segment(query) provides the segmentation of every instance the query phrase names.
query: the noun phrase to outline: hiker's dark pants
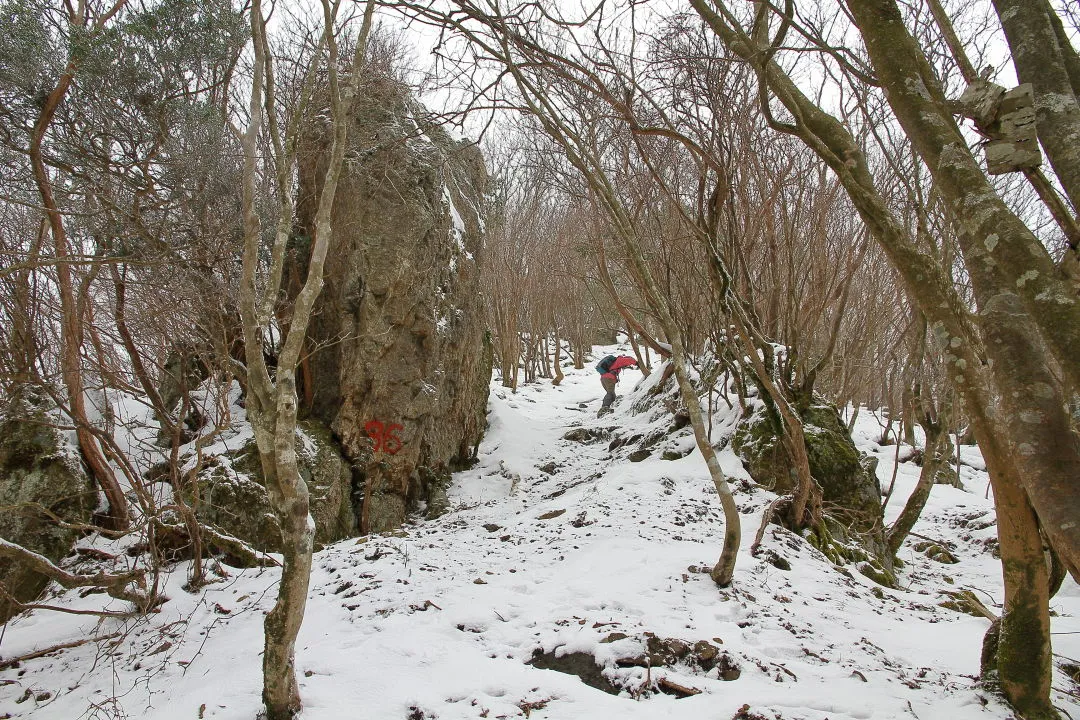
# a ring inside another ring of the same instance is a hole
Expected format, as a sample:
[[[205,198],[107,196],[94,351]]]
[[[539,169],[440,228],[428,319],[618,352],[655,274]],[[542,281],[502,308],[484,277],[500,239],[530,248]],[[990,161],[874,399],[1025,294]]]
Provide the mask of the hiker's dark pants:
[[[606,394],[603,400],[602,408],[609,408],[616,398],[615,391],[616,380],[606,377],[601,377],[601,382],[604,389],[606,390]]]

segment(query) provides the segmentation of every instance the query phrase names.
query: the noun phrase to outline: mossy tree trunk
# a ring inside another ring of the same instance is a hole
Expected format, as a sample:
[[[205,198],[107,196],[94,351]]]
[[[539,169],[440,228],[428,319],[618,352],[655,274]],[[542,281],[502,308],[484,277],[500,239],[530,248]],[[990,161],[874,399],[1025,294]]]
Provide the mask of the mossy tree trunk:
[[[790,126],[772,122],[780,130],[796,135],[820,156],[838,176],[867,227],[897,269],[943,351],[948,377],[959,393],[985,457],[995,491],[1003,572],[1008,589],[1002,642],[1017,645],[1001,651],[1003,686],[1010,700],[1037,714],[1048,706],[1048,664],[1044,661],[1049,647],[1048,610],[1038,588],[1026,593],[1024,587],[1045,587],[1045,581],[1029,584],[1030,576],[1046,575],[1043,557],[1032,550],[1038,527],[1024,497],[1021,482],[1030,476],[1018,466],[1043,461],[1039,457],[1014,452],[999,417],[1011,413],[1019,423],[1026,392],[1012,396],[1014,407],[995,409],[994,398],[1013,392],[1005,372],[989,376],[983,342],[945,268],[917,245],[876,188],[865,154],[844,126],[805,96],[777,63],[752,40],[722,2],[691,0],[691,5],[732,52],[748,61],[757,72],[760,85],[782,103],[796,120]],[[887,66],[883,77],[893,104],[911,93],[942,131],[956,128],[942,101],[931,103],[927,85],[935,82],[916,73],[926,62],[913,57],[910,38],[893,3],[849,0],[849,6],[857,6],[864,35],[873,35],[874,29],[888,37],[903,36],[896,47],[868,41],[874,66]],[[1066,507],[1075,518],[1079,493],[1057,496],[1058,508],[1050,507],[1048,493],[1035,505],[1054,519]],[[935,168],[942,159],[943,148],[946,161],[967,152],[962,138],[937,151],[926,163]],[[1066,522],[1055,527],[1054,546],[1071,546],[1066,534],[1080,531]],[[966,189],[952,177],[953,193],[988,189],[980,170],[978,182]],[[976,259],[986,265],[989,251],[1003,243],[1001,235],[985,236],[989,249]],[[1014,362],[1023,362],[1032,348],[996,348],[1014,356]],[[1049,274],[1041,279],[1059,291],[1061,283]],[[991,188],[982,197],[981,206],[994,205],[985,195],[994,196]],[[965,177],[970,173],[973,160],[961,162]],[[984,331],[995,319],[983,316],[980,326]],[[1019,243],[1010,252],[1028,247],[1023,239],[1011,238]],[[1067,321],[1063,326],[1066,335],[1076,331]],[[1039,430],[1030,422],[1025,429],[1031,435]],[[1043,257],[1042,246],[1033,249],[1033,256]],[[1004,280],[1007,287],[1016,287],[1016,278]],[[964,243],[968,250],[973,250],[970,238]],[[1071,297],[1064,306],[1076,307]],[[915,72],[896,80],[896,74]],[[1047,385],[1037,389],[1046,396]]]
[[[1055,28],[1061,24],[1048,0],[994,0],[994,4],[1008,43],[1020,83],[1032,83],[1034,88],[1038,137],[1054,170],[1074,208],[1080,208],[1080,127],[1080,76],[1072,76],[1080,71],[1080,62],[1067,36],[1059,35]]]
[[[1005,590],[1004,612],[998,624],[989,631],[997,634],[996,651],[983,658],[983,681],[989,686],[1000,690],[1024,720],[1057,720],[1059,716],[1049,699],[1052,670],[1049,609],[1049,579],[1037,519],[1014,473],[1015,469],[1007,459],[998,457],[994,448],[984,446],[983,451],[993,485]]]
[[[1045,247],[996,192],[971,152],[951,113],[951,107],[929,62],[907,27],[895,0],[846,0],[894,114],[933,177],[936,186],[958,226],[958,238],[965,265],[975,283],[981,278],[987,289],[1007,288],[1018,296],[1068,380],[1080,386],[1080,303],[1076,300],[1071,281],[1056,266]],[[1080,540],[1080,525],[1075,530]]]
[[[1080,305],[1067,277],[1057,268],[1042,244],[994,191],[964,141],[929,63],[905,25],[894,0],[846,0],[894,112],[934,178],[957,224],[959,244],[978,302],[984,309],[979,322],[984,331],[999,333],[995,341],[987,341],[987,350],[1009,365],[1008,372],[999,363],[990,366],[998,383],[1023,383],[1023,401],[1036,407],[1014,408],[1021,413],[1010,425],[1022,427],[1028,439],[1039,437],[1040,452],[1024,452],[1016,457],[1026,467],[1021,478],[1046,532],[1074,576],[1080,577],[1080,500],[1075,473],[1062,473],[1062,467],[1080,468],[1080,450],[1071,432],[1054,432],[1060,425],[1055,416],[1064,411],[1053,408],[1060,393],[1051,377],[1047,384],[1023,373],[1025,367],[1045,366],[1043,345],[1075,387],[1080,379]],[[1002,402],[1015,407],[1019,403],[1006,393]],[[1002,343],[1007,341],[1012,350],[1002,353]],[[1043,416],[1034,422],[1023,422],[1037,414]],[[986,310],[993,305],[999,309],[992,314]]]

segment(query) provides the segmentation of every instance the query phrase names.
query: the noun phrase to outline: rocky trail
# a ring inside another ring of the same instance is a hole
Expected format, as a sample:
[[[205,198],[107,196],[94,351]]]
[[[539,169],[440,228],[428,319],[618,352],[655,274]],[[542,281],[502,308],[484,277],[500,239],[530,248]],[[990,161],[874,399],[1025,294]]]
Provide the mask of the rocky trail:
[[[493,382],[487,432],[476,467],[453,476],[449,513],[434,521],[414,519],[401,531],[341,541],[316,554],[309,605],[296,656],[307,720],[405,720],[473,718],[799,720],[886,718],[961,720],[1012,717],[1007,708],[977,686],[979,647],[989,621],[949,608],[950,593],[970,587],[990,609],[1000,611],[1000,573],[993,552],[993,513],[977,458],[960,468],[966,490],[937,486],[916,533],[946,542],[958,563],[944,564],[916,537],[901,551],[900,589],[883,588],[848,566],[835,566],[803,539],[774,526],[757,558],[747,552],[771,494],[754,487],[725,441],[737,417],[722,401],[712,422],[724,469],[731,475],[743,519],[743,541],[733,587],[718,590],[706,572],[719,555],[723,526],[719,504],[687,427],[675,429],[671,413],[646,395],[659,376],[625,371],[614,414],[596,418],[602,391],[592,366],[569,373],[561,388],[544,381],[512,392]],[[0,670],[0,718],[254,718],[259,710],[262,615],[272,604],[276,571],[223,569],[228,575],[196,594],[184,592],[182,565],[167,578],[170,601],[145,619],[117,620],[36,611],[11,622],[0,644],[4,659],[73,640],[106,637]],[[1068,676],[1069,657],[1080,657],[1080,634],[1055,635],[1061,668],[1053,700],[1074,717],[1080,717],[1076,685]],[[1056,632],[1079,632],[1080,590],[1070,580],[1054,602]],[[880,456],[879,477],[890,478],[894,447],[876,447],[877,425],[867,413],[856,428],[856,444]],[[917,477],[918,467],[902,462],[888,516],[894,518]],[[70,592],[50,601],[74,609],[102,603]]]

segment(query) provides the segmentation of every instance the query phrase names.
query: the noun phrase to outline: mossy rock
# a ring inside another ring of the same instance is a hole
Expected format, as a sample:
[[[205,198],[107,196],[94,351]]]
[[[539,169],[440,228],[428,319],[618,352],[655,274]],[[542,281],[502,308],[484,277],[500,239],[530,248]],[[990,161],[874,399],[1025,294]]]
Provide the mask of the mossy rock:
[[[930,559],[943,564],[957,564],[959,561],[951,551],[938,543],[927,541],[921,541],[912,545],[916,551],[922,553]]]
[[[44,508],[70,524],[89,524],[98,498],[72,447],[68,447],[61,431],[57,430],[44,411],[44,403],[36,397],[15,399],[0,422],[0,507],[6,508],[0,515],[0,536],[44,556],[55,563],[70,553],[78,535],[76,531],[59,528],[39,507]],[[48,578],[11,560],[0,559],[0,586],[18,602],[26,603],[35,600],[49,583]],[[0,622],[4,622],[18,612],[17,605],[0,599]]]
[[[840,507],[858,530],[868,531],[881,526],[882,516],[879,484],[874,467],[855,446],[835,407],[821,403],[811,405],[802,412],[810,473],[821,484],[825,503]],[[778,435],[776,425],[759,403],[754,412],[740,421],[732,439],[732,446],[753,479],[760,485],[779,494],[791,493],[796,483],[794,466]]]
[[[865,533],[852,536],[847,527],[829,516],[825,516],[821,525],[806,533],[806,538],[809,543],[825,555],[828,560],[838,567],[850,563],[858,563],[859,572],[880,585],[891,588],[896,588],[896,579],[890,557],[884,544],[875,534]]]
[[[806,536],[807,541],[835,565],[842,565],[853,562],[860,562],[868,559],[868,554],[864,548],[848,541],[846,528],[831,518],[825,517],[822,525],[808,532]]]
[[[269,503],[257,447],[253,438],[238,450],[217,458],[199,477],[199,498],[196,509],[200,518],[243,540],[257,549],[270,552],[280,551],[281,545],[280,525]],[[310,511],[316,527],[315,543],[322,546],[355,535],[357,525],[352,506],[352,471],[328,429],[317,421],[309,420],[299,423],[303,436],[298,435],[297,446],[300,474],[307,484],[310,497]]]
[[[947,590],[942,593],[950,599],[938,603],[938,606],[957,612],[981,618],[985,617],[984,613],[980,610],[979,604],[973,593],[969,590],[963,590],[957,591]]]
[[[447,493],[452,481],[452,474],[448,468],[434,469],[425,466],[421,466],[418,471],[422,494],[426,499],[427,505],[425,515],[426,519],[435,519],[445,514],[449,509],[449,502]]]
[[[859,572],[866,577],[872,580],[882,586],[892,588],[896,587],[896,579],[893,573],[885,569],[878,563],[871,561],[859,564]]]

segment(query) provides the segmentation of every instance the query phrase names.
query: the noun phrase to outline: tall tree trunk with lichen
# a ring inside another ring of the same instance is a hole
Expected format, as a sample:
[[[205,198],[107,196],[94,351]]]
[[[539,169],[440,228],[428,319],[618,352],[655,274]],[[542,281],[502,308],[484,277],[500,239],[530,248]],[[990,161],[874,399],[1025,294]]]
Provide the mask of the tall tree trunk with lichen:
[[[1080,98],[1080,76],[1072,76],[1080,71],[1080,62],[1067,36],[1057,32],[1060,20],[1047,0],[994,0],[994,5],[1009,45],[1020,83],[1032,83],[1035,96],[1037,134],[1049,161],[1075,209],[1080,209]]]
[[[951,285],[948,275],[935,259],[918,248],[876,189],[865,155],[849,132],[834,118],[811,101],[796,87],[789,76],[743,32],[723,3],[691,0],[692,6],[731,51],[748,61],[756,70],[760,84],[790,111],[796,122],[781,129],[800,138],[823,159],[837,175],[869,230],[900,273],[913,300],[918,304],[945,355],[947,376],[961,395],[990,470],[998,516],[1003,575],[1007,589],[1003,641],[1007,646],[998,657],[1002,684],[1010,701],[1039,713],[1049,702],[1042,689],[1048,688],[1047,653],[1049,646],[1047,608],[1035,592],[1026,595],[1023,590],[1038,573],[1046,574],[1040,548],[1036,561],[1033,538],[1038,538],[1038,525],[1028,506],[1020,480],[1029,474],[1019,469],[1042,461],[1038,456],[1014,454],[996,419],[992,399],[1006,390],[1000,386],[1002,375],[992,379],[987,372],[986,351],[965,307]],[[1021,359],[1028,356],[1022,348],[995,348]],[[889,56],[882,60],[901,66],[896,57]],[[983,326],[996,322],[993,317],[983,317]],[[1059,498],[1066,505],[1075,494]],[[896,32],[907,33],[901,22]],[[924,86],[919,77],[915,87]]]
[[[980,324],[984,329],[997,329],[985,309],[995,302],[1009,306],[998,315],[1012,324],[1021,324],[1033,333],[1010,334],[1010,342],[1027,364],[1040,364],[1043,343],[1073,385],[1080,376],[1080,358],[1074,346],[1080,338],[1080,304],[1063,272],[1055,265],[1043,245],[997,195],[969,150],[951,115],[942,90],[918,44],[907,29],[894,0],[846,0],[896,116],[932,174],[954,220],[965,265],[971,277],[976,300],[984,309]],[[1080,450],[1071,432],[1061,437],[1043,424],[1041,449],[1053,448],[1053,461],[1044,453],[1025,453],[1024,485],[1047,534],[1074,576],[1080,578],[1080,525],[1073,520],[1080,515],[1080,493],[1075,492],[1077,475],[1061,473],[1061,467],[1080,468]],[[1052,379],[1048,385],[1036,380],[1025,389],[1025,401],[1037,404],[1039,413],[1052,412],[1045,398],[1056,393]],[[1017,382],[1017,375],[1006,377],[1000,365],[991,371],[1004,382]],[[1001,346],[988,342],[987,351],[993,352]],[[1031,428],[1026,428],[1029,438],[1038,433]]]

